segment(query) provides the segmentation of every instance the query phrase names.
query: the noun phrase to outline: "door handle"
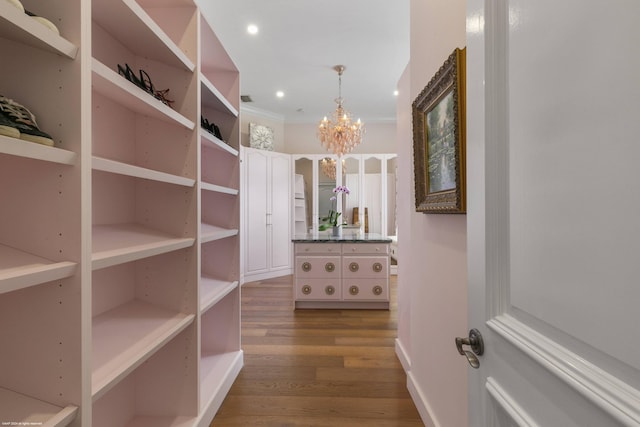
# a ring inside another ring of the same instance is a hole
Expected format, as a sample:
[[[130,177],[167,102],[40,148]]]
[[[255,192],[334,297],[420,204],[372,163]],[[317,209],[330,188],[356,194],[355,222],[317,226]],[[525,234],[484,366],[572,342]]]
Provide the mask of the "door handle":
[[[482,337],[480,333],[477,329],[471,329],[469,332],[469,336],[465,338],[457,337],[455,339],[456,347],[459,353],[467,358],[467,360],[471,366],[476,369],[479,368],[480,364],[478,357],[484,353],[484,345]],[[463,349],[464,344],[470,346],[471,351]]]

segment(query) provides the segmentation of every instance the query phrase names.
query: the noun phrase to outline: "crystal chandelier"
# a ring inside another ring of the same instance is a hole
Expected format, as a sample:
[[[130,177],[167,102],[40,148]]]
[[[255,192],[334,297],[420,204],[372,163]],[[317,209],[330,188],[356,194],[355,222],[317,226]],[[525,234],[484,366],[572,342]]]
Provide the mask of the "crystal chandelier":
[[[318,127],[317,134],[324,148],[340,157],[344,154],[351,152],[356,146],[360,144],[365,131],[363,123],[359,119],[355,122],[352,122],[350,113],[343,108],[343,99],[341,95],[341,76],[345,69],[344,65],[337,65],[332,68],[338,73],[339,79],[339,96],[335,101],[338,107],[329,120],[326,116],[320,122]]]
[[[323,158],[321,161],[321,165],[322,171],[324,175],[331,179],[336,180],[336,160],[329,158]],[[342,175],[346,175],[346,168],[344,159],[342,159]]]

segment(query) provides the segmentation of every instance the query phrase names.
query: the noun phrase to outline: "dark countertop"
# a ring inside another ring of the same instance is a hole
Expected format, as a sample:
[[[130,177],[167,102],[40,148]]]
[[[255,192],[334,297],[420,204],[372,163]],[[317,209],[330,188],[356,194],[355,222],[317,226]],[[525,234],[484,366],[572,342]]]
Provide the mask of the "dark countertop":
[[[317,232],[319,233],[296,235],[293,237],[292,242],[297,243],[377,243],[391,243],[392,239],[381,235],[372,233],[360,234],[355,233],[353,234],[346,233],[340,237],[335,237],[326,232]]]

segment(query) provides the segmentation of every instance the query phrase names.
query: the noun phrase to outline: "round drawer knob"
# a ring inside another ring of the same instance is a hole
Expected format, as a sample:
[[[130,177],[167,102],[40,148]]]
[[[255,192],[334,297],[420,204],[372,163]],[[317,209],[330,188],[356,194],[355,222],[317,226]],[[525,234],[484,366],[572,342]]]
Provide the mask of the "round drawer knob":
[[[352,249],[352,252],[355,252],[356,250],[356,249],[354,246]]]
[[[383,290],[382,286],[377,285],[375,286],[374,286],[372,290],[374,295],[378,296],[382,294]]]
[[[311,286],[307,285],[304,285],[301,290],[304,295],[308,295],[310,294],[312,290]]]
[[[325,270],[328,272],[333,272],[335,269],[335,264],[331,262],[329,262],[325,264]]]
[[[357,262],[351,262],[349,265],[349,270],[352,272],[357,272],[359,270],[359,266]]]
[[[354,296],[359,294],[359,290],[358,286],[354,285],[353,285],[349,287],[349,293]]]
[[[308,262],[304,262],[302,265],[302,269],[304,272],[308,272],[310,271],[312,267],[310,263]]]
[[[335,292],[335,287],[330,285],[325,287],[325,293],[328,295],[333,295]]]
[[[383,267],[381,263],[377,262],[373,264],[372,268],[374,272],[378,273],[382,271]]]

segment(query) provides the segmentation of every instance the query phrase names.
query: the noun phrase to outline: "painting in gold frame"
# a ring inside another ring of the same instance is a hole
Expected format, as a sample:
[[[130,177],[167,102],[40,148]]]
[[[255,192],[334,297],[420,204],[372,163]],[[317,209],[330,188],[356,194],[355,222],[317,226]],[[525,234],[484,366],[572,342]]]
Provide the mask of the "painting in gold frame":
[[[426,213],[466,213],[465,145],[466,141],[465,128],[465,58],[466,49],[456,49],[445,62],[412,104],[415,189],[415,199],[416,211]]]

